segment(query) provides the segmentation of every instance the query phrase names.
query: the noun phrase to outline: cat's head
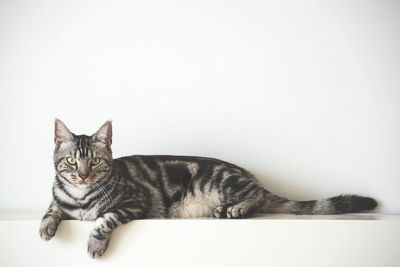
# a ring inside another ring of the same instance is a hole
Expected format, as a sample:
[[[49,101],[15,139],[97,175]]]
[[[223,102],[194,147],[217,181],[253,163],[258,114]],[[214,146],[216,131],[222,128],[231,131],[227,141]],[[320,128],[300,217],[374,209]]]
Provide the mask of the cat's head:
[[[87,187],[102,179],[106,179],[110,174],[112,170],[112,152],[111,148],[112,138],[112,125],[110,120],[104,123],[97,132],[90,136],[84,135],[77,135],[71,132],[61,120],[56,119],[55,124],[55,136],[54,140],[55,144],[54,159],[55,168],[57,173],[60,178],[61,182],[83,188]]]

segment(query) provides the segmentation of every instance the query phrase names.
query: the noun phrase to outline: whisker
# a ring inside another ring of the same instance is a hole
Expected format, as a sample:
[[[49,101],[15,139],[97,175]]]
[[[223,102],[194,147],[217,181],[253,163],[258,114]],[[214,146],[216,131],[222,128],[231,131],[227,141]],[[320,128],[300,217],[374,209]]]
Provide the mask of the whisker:
[[[113,202],[109,196],[110,194],[108,190],[103,186],[99,184],[92,184],[95,185],[99,190],[99,192],[102,192],[105,199],[106,200],[108,201],[108,209],[111,209],[112,205],[113,207]]]

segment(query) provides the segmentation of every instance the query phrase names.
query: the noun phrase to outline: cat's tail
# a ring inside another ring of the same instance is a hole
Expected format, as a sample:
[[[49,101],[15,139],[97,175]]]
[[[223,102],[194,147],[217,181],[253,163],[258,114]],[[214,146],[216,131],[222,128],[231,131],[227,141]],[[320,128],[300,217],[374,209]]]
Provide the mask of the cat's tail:
[[[265,195],[266,201],[260,211],[264,213],[275,213],[304,214],[322,215],[331,214],[337,214],[357,212],[372,210],[377,207],[377,202],[373,198],[354,195],[341,195],[325,199],[305,201],[293,201],[272,194],[265,190]]]

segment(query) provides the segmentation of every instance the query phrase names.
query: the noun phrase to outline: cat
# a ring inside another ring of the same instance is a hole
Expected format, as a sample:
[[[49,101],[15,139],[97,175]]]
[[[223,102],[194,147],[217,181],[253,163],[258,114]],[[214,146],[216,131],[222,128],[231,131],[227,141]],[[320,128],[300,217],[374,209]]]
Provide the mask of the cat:
[[[257,213],[327,214],[334,214],[372,210],[377,206],[377,202],[372,198],[353,195],[341,195],[322,200],[302,201],[292,201],[273,194],[263,188],[252,174],[239,166],[213,158],[186,156],[169,156],[165,155],[151,156],[132,156],[113,159],[111,147],[112,141],[112,123],[108,120],[93,136],[77,135],[71,132],[63,122],[55,119],[55,139],[54,164],[56,173],[53,189],[53,200],[42,220],[39,233],[43,240],[49,240],[55,235],[58,225],[63,219],[96,220],[96,224],[89,237],[87,252],[93,258],[102,256],[106,250],[113,231],[117,226],[137,219],[160,218],[184,218],[205,217],[228,218],[245,218]]]

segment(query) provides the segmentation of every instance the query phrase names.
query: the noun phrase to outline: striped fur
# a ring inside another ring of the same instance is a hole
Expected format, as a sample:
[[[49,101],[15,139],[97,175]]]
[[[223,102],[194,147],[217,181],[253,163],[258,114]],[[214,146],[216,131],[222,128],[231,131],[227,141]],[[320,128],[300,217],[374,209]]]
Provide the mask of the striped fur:
[[[349,195],[343,195],[321,200],[305,201],[292,201],[272,194],[263,188],[251,173],[233,164],[212,158],[181,156],[133,156],[113,159],[111,148],[112,133],[111,122],[107,122],[92,136],[72,134],[61,121],[56,120],[55,140],[56,146],[54,156],[56,174],[53,190],[53,201],[43,218],[40,230],[41,237],[45,240],[51,239],[62,219],[96,220],[96,225],[89,238],[88,252],[91,257],[101,256],[105,251],[113,230],[119,225],[136,219],[159,218],[191,218],[195,217],[242,218],[250,216],[255,213],[332,214],[369,210],[375,208],[377,204],[372,198]],[[76,157],[77,163],[73,166],[66,161],[68,157]],[[93,165],[90,161],[96,157],[101,159],[99,164]]]

